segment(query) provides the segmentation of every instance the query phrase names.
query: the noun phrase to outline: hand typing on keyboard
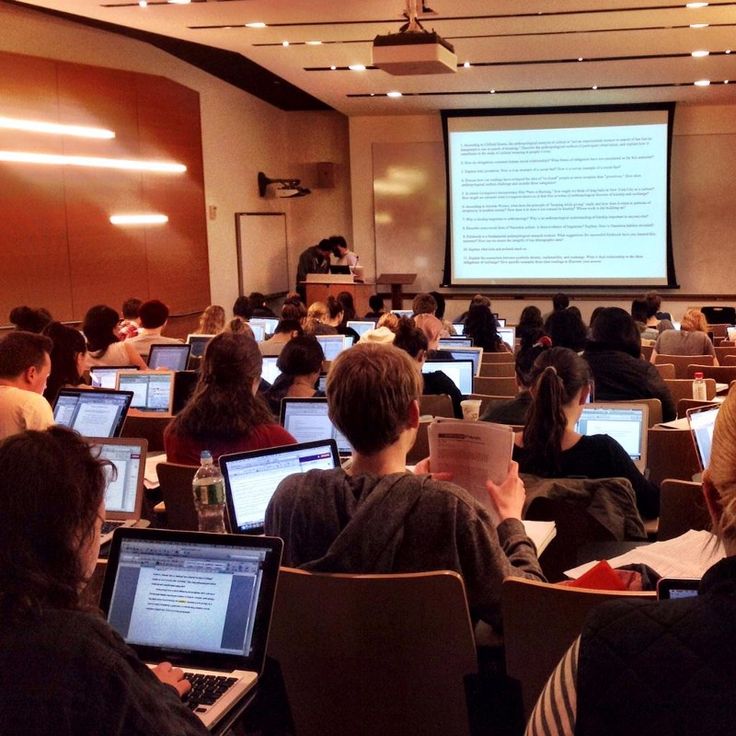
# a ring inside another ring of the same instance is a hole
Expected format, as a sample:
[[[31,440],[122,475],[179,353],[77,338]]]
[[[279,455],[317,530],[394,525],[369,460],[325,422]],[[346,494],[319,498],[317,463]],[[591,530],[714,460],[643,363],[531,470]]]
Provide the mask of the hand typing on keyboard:
[[[188,693],[191,688],[191,684],[184,677],[184,673],[180,668],[176,668],[169,662],[162,662],[154,668],[152,670],[162,683],[169,685],[175,689],[181,698]]]

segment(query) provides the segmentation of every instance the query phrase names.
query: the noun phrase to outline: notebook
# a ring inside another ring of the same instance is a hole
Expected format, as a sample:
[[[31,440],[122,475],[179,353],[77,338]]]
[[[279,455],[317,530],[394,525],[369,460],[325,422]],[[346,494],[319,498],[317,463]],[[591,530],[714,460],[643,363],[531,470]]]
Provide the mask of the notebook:
[[[91,367],[89,371],[90,373],[91,384],[93,388],[115,389],[117,382],[117,373],[121,370],[132,370],[137,367],[131,365],[119,366],[99,366]]]
[[[60,389],[54,404],[54,422],[78,431],[81,435],[91,437],[119,437],[133,397],[133,391],[125,391],[101,389]]]
[[[157,370],[158,371],[119,371],[117,389],[134,392],[130,410],[139,414],[162,416],[173,416],[174,382],[174,372]]]
[[[710,459],[714,426],[721,405],[714,406],[707,406],[688,409],[686,413],[689,426],[692,434],[701,471],[708,467]]]
[[[225,494],[231,528],[234,533],[251,533],[261,530],[264,524],[266,509],[279,483],[287,476],[315,469],[332,469],[340,466],[336,440],[324,439],[316,441],[221,456],[219,462],[225,483]]]
[[[188,334],[186,342],[191,348],[190,357],[199,358],[203,357],[206,347],[209,342],[216,335],[210,334]]]
[[[352,447],[347,439],[334,425],[328,415],[328,404],[326,398],[298,398],[284,397],[281,402],[280,424],[299,442],[308,442],[316,440],[333,439],[337,442],[338,452],[341,457],[352,455]]]
[[[273,335],[275,331],[279,321],[277,318],[254,318],[249,319],[249,324],[252,330],[254,326],[263,327],[265,335]]]
[[[468,395],[473,393],[473,378],[474,374],[473,361],[469,359],[467,360],[427,360],[422,367],[422,372],[427,373],[438,371],[445,373],[455,384],[463,395]]]
[[[150,667],[167,660],[184,669],[188,680],[197,675],[218,679],[225,690],[221,694],[201,697],[195,692],[196,680],[186,703],[208,728],[237,714],[237,705],[256,683],[263,667],[283,542],[276,538],[123,527],[114,534],[101,597],[101,607],[108,622]]]
[[[618,442],[629,455],[636,466],[643,473],[647,466],[647,435],[649,420],[649,409],[646,404],[624,403],[617,404],[612,402],[598,403],[593,402],[584,405],[579,419],[574,430],[584,435],[607,434]]]
[[[325,360],[332,361],[344,350],[352,347],[352,337],[342,335],[337,335],[317,335],[316,338],[323,350]]]
[[[264,380],[271,384],[273,384],[281,372],[277,365],[278,356],[263,356],[262,372],[261,375]]]
[[[481,367],[483,352],[483,348],[479,347],[454,347],[448,348],[454,360],[465,360],[469,359],[473,361],[473,371],[475,376],[479,376]]]
[[[111,462],[116,472],[114,479],[108,465],[108,481],[105,493],[105,519],[102,526],[101,544],[109,543],[115,529],[122,526],[132,526],[140,521],[144,493],[144,477],[148,440],[136,438],[85,438],[99,454],[99,457]]]
[[[473,347],[473,341],[471,337],[467,336],[459,336],[455,337],[451,336],[449,337],[439,339],[438,344],[439,349],[450,350],[460,347]]]
[[[150,350],[148,360],[148,365],[150,369],[164,369],[172,371],[187,370],[191,346],[187,344],[168,344],[152,344]]]
[[[349,320],[346,322],[346,326],[356,331],[361,337],[367,331],[375,329],[375,322],[368,320]]]

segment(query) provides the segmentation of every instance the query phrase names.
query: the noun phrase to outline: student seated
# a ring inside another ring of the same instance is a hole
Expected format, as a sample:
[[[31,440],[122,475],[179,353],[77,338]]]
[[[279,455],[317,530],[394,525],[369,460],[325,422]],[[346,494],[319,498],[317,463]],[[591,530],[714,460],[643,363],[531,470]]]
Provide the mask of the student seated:
[[[306,335],[292,338],[283,348],[277,360],[277,367],[281,372],[272,385],[266,392],[265,396],[274,414],[279,415],[281,399],[285,397],[308,398],[324,395],[317,391],[316,385],[320,375],[325,358],[322,347],[313,335]]]
[[[185,407],[168,425],[164,432],[164,446],[168,462],[195,465],[199,464],[201,450],[210,450],[215,461],[222,454],[252,450],[295,443],[295,439],[275,421],[263,399],[257,394],[262,370],[262,356],[254,340],[244,335],[225,332],[216,336],[207,344],[201,365],[199,379],[192,395]]]
[[[714,347],[707,333],[708,326],[704,314],[698,309],[688,309],[682,317],[680,330],[668,329],[658,335],[650,360],[654,364],[658,354],[671,355],[677,355],[700,356],[709,355],[714,357],[714,365],[718,365]]]
[[[90,388],[83,378],[86,367],[86,340],[80,331],[57,322],[51,322],[44,330],[44,334],[52,340],[53,346],[50,354],[51,360],[51,369],[43,395],[50,403],[54,401],[61,388]]]
[[[143,358],[147,358],[152,344],[182,344],[180,339],[162,336],[162,332],[166,327],[169,316],[169,307],[159,300],[149,300],[141,305],[139,310],[140,328],[136,336],[126,340],[126,344],[132,345]]]
[[[422,387],[418,365],[403,351],[391,345],[360,344],[338,355],[328,375],[327,392],[330,419],[354,447],[350,469],[314,470],[286,478],[277,489],[266,512],[265,532],[284,538],[284,564],[313,571],[356,573],[395,573],[450,569],[463,575],[472,616],[496,626],[500,625],[500,595],[502,578],[509,575],[544,580],[532,541],[527,538],[520,517],[525,493],[514,463],[502,486],[487,482],[489,500],[501,522],[495,527],[488,510],[463,489],[425,474],[415,475],[406,470],[406,454],[415,441],[419,420],[418,398]]]
[[[290,340],[303,334],[299,321],[282,318],[278,323],[272,336],[268,339],[257,344],[263,356],[278,356],[284,347]]]
[[[163,736],[205,736],[209,732],[179,699],[190,687],[180,670],[165,662],[150,670],[93,608],[83,605],[82,591],[95,569],[99,552],[107,462],[94,458],[85,442],[75,433],[57,426],[45,432],[29,431],[7,439],[0,446],[0,515],[3,531],[0,542],[0,684],[6,694],[0,707],[3,733],[63,736],[75,734],[155,734]]]
[[[734,732],[733,703],[736,699],[736,508],[736,394],[731,392],[719,411],[714,430],[710,464],[703,477],[703,492],[716,535],[724,545],[726,557],[708,569],[701,581],[698,596],[664,601],[624,600],[604,604],[591,611],[581,636],[562,659],[541,695],[529,723],[527,735],[607,736],[612,733],[633,736],[657,734],[686,734],[690,736],[729,736]]]
[[[644,518],[656,518],[659,512],[659,490],[642,475],[621,445],[608,435],[583,436],[574,430],[590,391],[590,372],[585,361],[569,348],[553,348],[541,353],[535,361],[530,376],[531,394],[533,398],[524,430],[515,435],[514,459],[519,463],[521,472],[547,477],[625,478],[630,481],[636,495],[637,507]]]
[[[218,334],[225,329],[225,324],[226,316],[224,308],[219,305],[209,305],[203,312],[199,320],[198,327],[193,334],[214,335]]]
[[[497,331],[498,323],[490,308],[482,305],[475,305],[470,307],[465,320],[464,335],[469,336],[473,339],[473,345],[482,348],[487,352],[513,352],[513,346],[505,344]]]
[[[147,365],[135,348],[131,345],[133,337],[121,342],[116,332],[120,320],[117,312],[112,308],[105,305],[96,305],[88,310],[82,323],[82,331],[87,341],[86,368],[97,366],[133,366],[143,370],[147,369]]]
[[[369,298],[368,303],[371,310],[364,315],[364,319],[369,320],[376,320],[385,313],[384,302],[383,297],[378,294],[372,294]]]

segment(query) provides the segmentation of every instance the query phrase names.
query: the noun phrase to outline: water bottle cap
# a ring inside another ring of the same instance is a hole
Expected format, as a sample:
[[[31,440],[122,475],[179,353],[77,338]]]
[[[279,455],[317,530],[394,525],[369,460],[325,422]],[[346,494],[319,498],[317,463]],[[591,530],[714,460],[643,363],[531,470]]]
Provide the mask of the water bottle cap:
[[[703,379],[704,374],[702,373],[704,372],[695,372],[694,375],[695,380]]]
[[[212,456],[211,451],[207,450],[203,450],[200,455],[200,461],[202,462],[206,460],[212,460]]]

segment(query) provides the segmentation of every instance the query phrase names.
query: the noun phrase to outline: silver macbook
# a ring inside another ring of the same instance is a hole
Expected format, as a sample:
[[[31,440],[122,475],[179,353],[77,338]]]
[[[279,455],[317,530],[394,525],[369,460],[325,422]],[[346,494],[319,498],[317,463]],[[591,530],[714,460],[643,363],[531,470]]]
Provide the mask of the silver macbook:
[[[356,331],[361,337],[367,331],[375,329],[375,322],[368,320],[349,320],[346,322],[346,326]]]
[[[688,421],[694,441],[697,455],[701,470],[706,469],[709,464],[711,452],[714,426],[720,408],[720,404],[715,406],[707,406],[688,409],[686,413]]]
[[[150,349],[148,360],[148,367],[151,369],[164,369],[172,371],[179,371],[187,369],[190,354],[191,346],[187,344],[176,344],[167,343],[163,344],[153,344]]]
[[[213,334],[192,334],[187,335],[186,343],[191,346],[190,358],[202,358],[204,354],[207,345],[215,335]]]
[[[263,360],[261,378],[272,385],[281,373],[281,372],[277,365],[278,356],[264,356]]]
[[[109,543],[115,529],[122,526],[133,526],[140,521],[144,494],[144,477],[148,440],[136,438],[85,438],[99,454],[99,457],[109,461],[116,472],[108,472],[108,481],[105,493],[105,519],[102,526],[101,544]]]
[[[335,440],[323,439],[315,441],[221,456],[219,462],[225,483],[225,493],[231,529],[235,533],[253,533],[263,528],[267,506],[280,482],[288,476],[314,469],[332,469],[340,466]]]
[[[317,335],[316,338],[323,350],[325,361],[332,361],[344,350],[352,347],[352,337],[339,335]]]
[[[159,370],[155,371],[118,371],[117,388],[121,390],[132,391],[131,414],[154,416],[173,416],[174,382],[175,372]]]
[[[102,389],[60,389],[54,404],[54,422],[70,428],[84,436],[99,437],[116,437],[120,435],[133,397],[134,392]]]
[[[352,455],[352,447],[348,440],[334,425],[328,415],[328,404],[326,398],[296,398],[284,397],[281,402],[280,424],[299,442],[308,442],[317,440],[332,439],[336,440],[339,456],[344,457]]]
[[[474,372],[472,359],[466,360],[427,360],[422,367],[422,373],[428,373],[438,371],[445,373],[455,384],[458,388],[461,394],[468,395],[473,393],[473,380]]]
[[[258,318],[252,317],[249,321],[252,330],[254,326],[263,327],[264,333],[267,335],[273,335],[275,331],[279,321],[277,318]]]
[[[450,351],[459,347],[473,347],[473,340],[468,336],[451,336],[446,338],[440,338],[438,342],[438,346],[440,350],[448,350]]]
[[[479,376],[481,367],[483,352],[483,348],[479,347],[463,347],[459,346],[457,347],[443,348],[449,351],[455,360],[465,360],[469,359],[473,361],[473,370],[475,376]]]
[[[95,366],[90,368],[90,374],[91,384],[93,388],[115,389],[117,384],[117,373],[121,370],[135,370],[136,366],[130,365],[120,366]]]
[[[607,434],[617,441],[629,455],[636,466],[643,473],[647,466],[647,444],[649,420],[649,407],[645,404],[603,402],[585,404],[574,431],[587,436],[599,434]]]
[[[219,723],[224,729],[238,713],[238,705],[255,684],[263,668],[283,542],[277,538],[153,529],[121,528],[114,535],[101,598],[101,607],[108,622],[150,667],[167,660],[184,670],[193,687],[185,701],[208,729]]]
[[[501,337],[502,341],[508,345],[512,350],[515,348],[515,327],[499,327],[497,330],[498,335]]]

